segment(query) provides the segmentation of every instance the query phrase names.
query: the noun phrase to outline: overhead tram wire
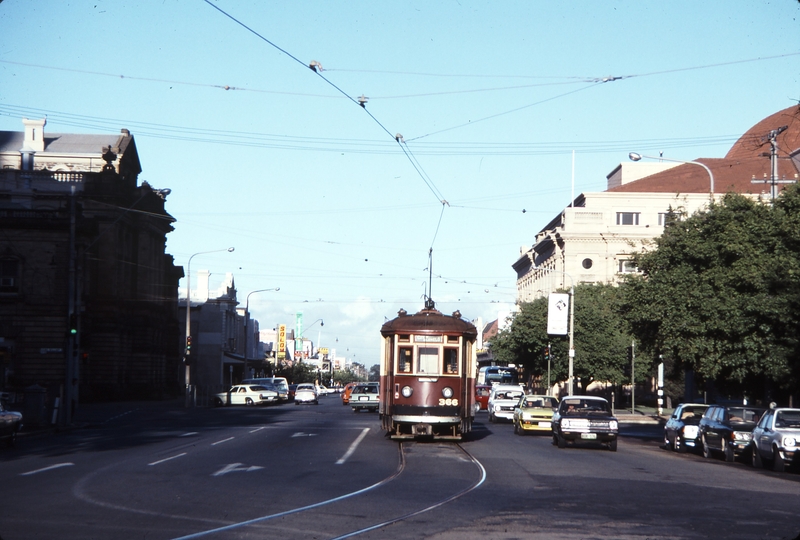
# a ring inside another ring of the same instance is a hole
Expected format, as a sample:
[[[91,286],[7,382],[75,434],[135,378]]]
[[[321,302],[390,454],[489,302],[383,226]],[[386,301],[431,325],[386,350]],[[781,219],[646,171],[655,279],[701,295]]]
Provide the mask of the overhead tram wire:
[[[345,92],[334,83],[328,79],[312,64],[308,64],[302,61],[287,51],[260,34],[256,31],[215,5],[209,0],[202,0],[206,3],[228,18],[248,31],[284,54],[305,68],[309,69],[337,91],[353,103],[363,109],[376,124],[393,139],[402,149],[401,137],[394,135],[366,108],[365,103],[355,99]],[[415,166],[415,169],[423,180],[437,197],[440,202],[446,203],[443,197],[437,195],[438,191],[431,180],[427,178],[421,173],[419,168]],[[414,162],[409,155],[404,149],[404,154],[414,166]]]

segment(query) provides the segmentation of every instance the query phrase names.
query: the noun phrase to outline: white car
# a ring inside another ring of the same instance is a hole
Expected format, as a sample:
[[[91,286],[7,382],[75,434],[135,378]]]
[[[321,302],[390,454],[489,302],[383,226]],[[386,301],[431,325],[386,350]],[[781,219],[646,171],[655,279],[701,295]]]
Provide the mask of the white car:
[[[294,400],[296,405],[303,403],[312,403],[318,406],[318,395],[314,384],[308,383],[301,383],[296,386]]]
[[[214,406],[231,405],[250,405],[274,403],[278,401],[278,392],[268,389],[264,386],[254,385],[238,385],[231,387],[229,391],[216,394],[214,397]]]
[[[492,387],[488,401],[488,416],[490,422],[495,422],[499,419],[513,421],[514,411],[521,398],[525,394],[522,385],[498,384]]]
[[[324,396],[331,393],[334,393],[334,390],[330,389],[323,385],[317,385],[316,388],[317,394],[320,396]]]

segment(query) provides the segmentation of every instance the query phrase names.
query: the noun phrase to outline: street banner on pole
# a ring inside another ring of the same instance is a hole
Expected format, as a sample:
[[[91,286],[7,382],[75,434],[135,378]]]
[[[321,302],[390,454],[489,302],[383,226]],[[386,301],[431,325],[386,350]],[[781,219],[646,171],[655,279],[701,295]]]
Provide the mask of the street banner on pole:
[[[569,323],[569,295],[565,293],[550,293],[548,303],[548,312],[547,333],[551,335],[567,335]]]

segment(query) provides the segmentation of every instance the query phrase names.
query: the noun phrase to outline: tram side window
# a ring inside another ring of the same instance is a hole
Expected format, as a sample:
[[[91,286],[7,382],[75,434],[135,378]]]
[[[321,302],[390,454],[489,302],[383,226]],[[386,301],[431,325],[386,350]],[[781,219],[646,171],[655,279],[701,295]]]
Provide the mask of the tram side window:
[[[427,374],[439,374],[439,359],[438,348],[432,347],[419,347],[418,367],[417,372]]]
[[[409,347],[402,347],[399,349],[398,364],[398,372],[403,373],[409,373],[412,371],[413,359],[413,348]]]
[[[443,373],[448,374],[458,374],[458,349],[454,348],[444,348],[444,360]]]

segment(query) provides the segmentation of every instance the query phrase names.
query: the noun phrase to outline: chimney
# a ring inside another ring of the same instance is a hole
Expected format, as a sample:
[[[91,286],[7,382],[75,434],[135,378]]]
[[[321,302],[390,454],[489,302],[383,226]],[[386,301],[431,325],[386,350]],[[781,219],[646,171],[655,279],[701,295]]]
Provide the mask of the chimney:
[[[46,119],[36,120],[30,120],[23,117],[23,123],[25,127],[23,147],[20,150],[22,161],[21,170],[33,170],[33,159],[35,152],[44,152],[44,126],[46,123]]]

